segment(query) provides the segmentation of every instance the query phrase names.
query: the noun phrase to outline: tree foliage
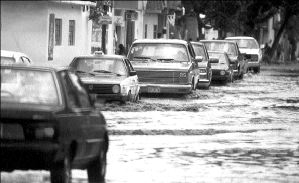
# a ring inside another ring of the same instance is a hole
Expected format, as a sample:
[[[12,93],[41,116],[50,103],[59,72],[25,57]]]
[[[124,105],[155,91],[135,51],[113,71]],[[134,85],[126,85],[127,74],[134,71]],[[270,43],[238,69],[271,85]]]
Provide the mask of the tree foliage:
[[[182,1],[183,5],[190,16],[196,16],[198,21],[198,28],[200,29],[206,25],[204,24],[210,23],[215,28],[219,30],[220,34],[220,38],[224,38],[225,35],[221,34],[221,32],[231,32],[248,35],[256,35],[260,25],[274,15],[280,12],[282,19],[277,32],[274,39],[270,52],[270,58],[273,58],[274,53],[278,45],[280,38],[282,34],[286,28],[290,24],[289,20],[293,17],[299,15],[299,1],[297,0],[228,0],[188,0],[186,1]],[[199,17],[199,14],[205,14],[206,18],[202,21]]]

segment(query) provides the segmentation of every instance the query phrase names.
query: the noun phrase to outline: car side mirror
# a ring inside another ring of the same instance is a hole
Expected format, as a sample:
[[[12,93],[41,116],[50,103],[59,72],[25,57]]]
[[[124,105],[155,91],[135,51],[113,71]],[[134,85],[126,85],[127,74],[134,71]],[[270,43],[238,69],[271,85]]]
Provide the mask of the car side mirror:
[[[130,76],[134,76],[138,74],[137,73],[136,71],[130,71],[129,74]]]
[[[210,63],[219,63],[219,58],[211,58],[209,59]]]

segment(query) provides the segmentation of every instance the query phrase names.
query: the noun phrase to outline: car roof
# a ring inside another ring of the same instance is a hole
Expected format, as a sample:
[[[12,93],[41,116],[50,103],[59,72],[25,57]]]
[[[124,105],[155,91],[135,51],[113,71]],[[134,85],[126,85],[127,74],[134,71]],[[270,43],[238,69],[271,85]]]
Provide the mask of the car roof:
[[[55,65],[49,66],[51,65],[47,66],[33,65],[19,65],[13,64],[15,65],[2,65],[1,68],[10,68],[23,69],[27,70],[25,69],[32,70],[41,70],[56,71],[56,72],[64,70],[68,70],[70,68],[67,66],[59,66]]]
[[[133,43],[133,44],[136,43],[164,43],[179,44],[187,44],[187,41],[183,40],[175,39],[137,39],[139,40],[135,40]]]
[[[232,39],[254,39],[255,41],[255,38],[247,36],[235,36],[233,37],[228,37],[224,38],[227,40]]]
[[[208,53],[214,53],[225,54],[227,52],[221,51],[208,51]]]
[[[236,42],[235,41],[223,40],[200,40],[200,42],[214,42],[218,43],[216,42],[223,43],[231,43],[236,44]]]
[[[1,58],[2,56],[7,57],[11,57],[13,58],[23,56],[29,57],[27,55],[21,52],[11,51],[5,50],[1,50]]]
[[[108,58],[121,59],[125,59],[126,57],[127,56],[119,55],[105,55],[95,54],[93,55],[82,55],[74,57],[76,58]]]
[[[204,44],[200,42],[191,42],[191,44],[203,45],[204,47]]]

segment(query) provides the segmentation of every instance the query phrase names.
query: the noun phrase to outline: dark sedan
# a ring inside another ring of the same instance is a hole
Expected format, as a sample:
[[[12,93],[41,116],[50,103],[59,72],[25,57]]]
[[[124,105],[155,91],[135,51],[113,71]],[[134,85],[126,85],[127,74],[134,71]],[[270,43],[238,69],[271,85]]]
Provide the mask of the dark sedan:
[[[240,51],[238,45],[235,41],[221,40],[202,40],[199,42],[203,42],[205,45],[208,51],[217,51],[226,52],[228,55],[232,63],[234,71],[234,74],[235,78],[240,79],[242,79],[244,74],[247,72],[248,64],[246,60]]]
[[[226,83],[227,82],[233,82],[234,80],[234,78],[233,69],[227,54],[228,53],[222,52],[208,51],[212,68],[212,80],[222,81]]]
[[[104,181],[106,169],[106,156],[109,144],[105,118],[95,107],[88,94],[77,75],[69,70],[61,68],[14,66],[1,66],[1,120],[0,124],[1,130],[1,153],[1,171],[11,171],[17,169],[25,170],[32,169],[36,169],[50,170],[51,178],[51,182],[55,182],[64,183],[71,182],[71,168],[87,169],[89,182],[99,182]]]

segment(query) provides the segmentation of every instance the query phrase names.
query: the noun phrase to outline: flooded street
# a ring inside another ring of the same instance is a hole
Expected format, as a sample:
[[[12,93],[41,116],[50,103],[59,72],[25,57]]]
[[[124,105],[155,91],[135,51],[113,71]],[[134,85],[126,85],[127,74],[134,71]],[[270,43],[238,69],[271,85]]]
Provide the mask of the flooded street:
[[[243,80],[227,85],[215,84],[208,90],[199,90],[187,96],[162,97],[158,96],[144,96],[138,104],[129,103],[125,105],[111,104],[100,106],[106,118],[110,132],[110,145],[108,153],[108,163],[106,179],[106,183],[129,183],[152,182],[163,183],[208,182],[270,182],[299,182],[299,64],[294,67],[263,67],[260,74],[247,74]],[[49,182],[49,173],[45,171],[16,171],[9,173],[1,172],[1,182]],[[74,182],[87,182],[87,175],[85,171],[73,170]]]

